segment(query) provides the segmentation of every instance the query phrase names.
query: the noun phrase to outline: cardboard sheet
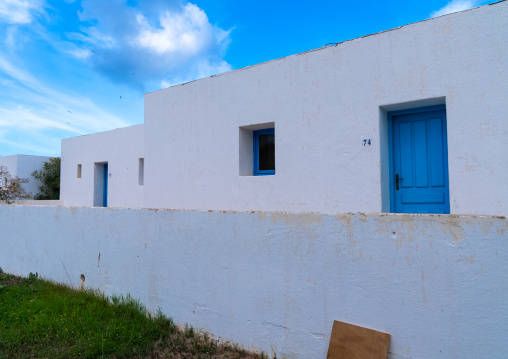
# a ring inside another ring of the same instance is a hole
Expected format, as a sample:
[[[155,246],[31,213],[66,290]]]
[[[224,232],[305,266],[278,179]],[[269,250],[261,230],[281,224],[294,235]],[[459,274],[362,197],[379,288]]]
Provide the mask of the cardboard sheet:
[[[327,359],[386,359],[387,357],[390,339],[390,334],[385,333],[362,327],[338,321],[334,321],[328,352]]]

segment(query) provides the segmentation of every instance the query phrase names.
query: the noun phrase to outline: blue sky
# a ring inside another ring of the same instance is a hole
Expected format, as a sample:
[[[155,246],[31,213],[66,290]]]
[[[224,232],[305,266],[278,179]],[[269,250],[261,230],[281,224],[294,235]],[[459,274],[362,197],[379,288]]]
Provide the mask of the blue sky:
[[[378,1],[331,1],[201,0],[190,2],[179,0],[0,0],[0,155],[24,154],[60,156],[60,139],[143,123],[144,93],[192,80],[313,49],[326,45],[389,29],[452,12],[463,10],[493,2],[476,0]]]

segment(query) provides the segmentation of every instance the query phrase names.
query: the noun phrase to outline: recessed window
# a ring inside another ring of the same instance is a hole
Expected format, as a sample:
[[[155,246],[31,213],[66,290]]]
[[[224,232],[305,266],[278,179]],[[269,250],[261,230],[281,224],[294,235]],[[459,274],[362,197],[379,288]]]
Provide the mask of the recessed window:
[[[275,139],[274,128],[269,128],[267,129],[253,131],[253,150],[254,168],[253,173],[255,176],[264,175],[275,175]]]
[[[138,184],[140,185],[144,185],[144,158],[139,158],[139,173]]]
[[[83,165],[79,164],[77,166],[77,178],[81,178],[82,174],[81,175],[82,171],[82,166]]]
[[[263,123],[250,124],[239,127],[239,151],[238,155],[239,161],[239,175],[248,177],[253,176],[271,175],[275,174],[275,153],[274,142],[275,122],[267,122]]]

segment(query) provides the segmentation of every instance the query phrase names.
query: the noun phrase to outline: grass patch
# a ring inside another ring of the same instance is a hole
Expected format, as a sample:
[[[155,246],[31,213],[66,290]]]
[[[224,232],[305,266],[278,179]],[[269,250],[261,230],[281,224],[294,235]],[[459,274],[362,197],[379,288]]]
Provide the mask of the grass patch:
[[[26,279],[5,273],[0,270],[0,359],[31,358],[213,358],[268,358],[262,354],[249,353],[233,344],[218,345],[207,333],[199,333],[190,326],[180,331],[172,320],[159,312],[155,315],[150,315],[140,303],[130,297],[115,297],[109,298],[96,291],[90,290],[78,291],[63,285],[40,279],[37,274],[31,273]]]

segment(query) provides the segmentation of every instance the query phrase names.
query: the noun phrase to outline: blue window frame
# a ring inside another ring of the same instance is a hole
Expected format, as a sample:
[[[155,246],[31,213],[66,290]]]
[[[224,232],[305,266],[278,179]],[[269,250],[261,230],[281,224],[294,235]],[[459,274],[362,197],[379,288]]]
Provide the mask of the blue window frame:
[[[254,176],[267,175],[275,175],[275,139],[274,128],[260,130],[253,131],[253,151],[254,167],[253,174]]]
[[[103,207],[107,207],[108,206],[107,202],[108,194],[108,163],[105,163],[103,166]]]

